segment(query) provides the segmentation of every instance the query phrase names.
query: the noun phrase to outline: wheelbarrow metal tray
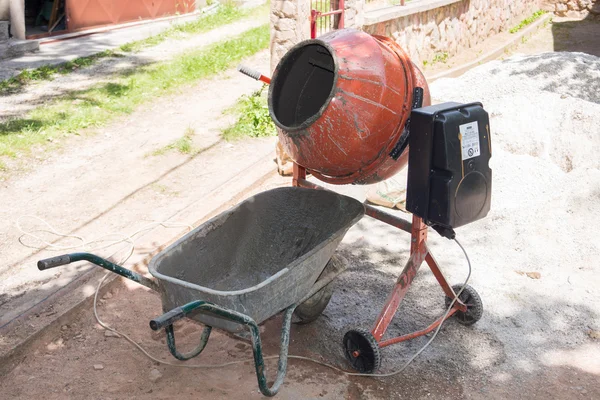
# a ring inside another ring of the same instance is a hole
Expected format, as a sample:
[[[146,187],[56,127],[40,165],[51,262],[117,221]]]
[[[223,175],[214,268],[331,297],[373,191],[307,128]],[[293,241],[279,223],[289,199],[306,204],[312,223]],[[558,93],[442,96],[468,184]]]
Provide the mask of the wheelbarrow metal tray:
[[[355,199],[328,191],[289,187],[285,187],[260,193],[204,223],[155,256],[149,264],[150,273],[160,281],[163,311],[167,311],[195,300],[205,300],[226,308],[246,314],[260,323],[300,300],[309,292],[335,251],[348,229],[364,215],[364,205]],[[243,326],[215,315],[203,313],[192,316],[196,321],[232,332],[241,331]]]

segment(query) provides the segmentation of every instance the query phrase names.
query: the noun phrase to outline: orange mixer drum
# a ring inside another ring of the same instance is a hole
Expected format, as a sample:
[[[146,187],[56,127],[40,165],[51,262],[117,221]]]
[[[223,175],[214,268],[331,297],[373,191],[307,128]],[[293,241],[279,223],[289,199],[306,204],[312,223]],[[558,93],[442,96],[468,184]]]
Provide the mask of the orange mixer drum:
[[[269,108],[271,116],[278,127],[280,141],[286,151],[295,162],[304,167],[319,179],[333,184],[371,184],[389,178],[405,167],[408,161],[407,142],[407,123],[411,109],[421,102],[423,106],[430,104],[429,90],[423,74],[409,59],[405,52],[391,39],[351,29],[345,29],[331,32],[317,39],[301,42],[290,50],[280,61],[272,78],[269,93]]]

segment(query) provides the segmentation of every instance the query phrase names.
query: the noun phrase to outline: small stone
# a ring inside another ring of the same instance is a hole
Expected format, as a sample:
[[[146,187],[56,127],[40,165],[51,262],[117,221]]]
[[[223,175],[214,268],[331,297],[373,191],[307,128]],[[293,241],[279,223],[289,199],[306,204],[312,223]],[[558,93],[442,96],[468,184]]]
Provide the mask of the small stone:
[[[600,331],[598,330],[596,330],[590,329],[587,333],[590,338],[595,339],[600,339]]]
[[[113,296],[111,292],[107,292],[102,298],[103,299],[111,299]]]
[[[61,331],[65,331],[69,329],[69,326],[68,325],[64,325],[62,326],[61,327]]]
[[[111,337],[118,338],[122,337],[117,333],[109,330],[106,330],[104,334],[105,337]]]
[[[541,278],[541,274],[538,272],[528,272],[527,271],[526,276],[532,279],[539,279]]]
[[[47,345],[47,350],[50,351],[54,351],[60,348],[64,347],[62,338],[60,338],[57,340]]]
[[[527,272],[521,271],[515,271],[516,273],[520,275],[524,275],[532,279],[540,279],[542,274],[536,271]]]
[[[159,370],[155,368],[156,369],[152,369],[149,374],[149,380],[154,383],[158,381],[161,377],[162,379],[162,374]]]
[[[93,370],[102,370],[104,369],[104,365],[102,364],[94,364],[93,368],[95,369]]]

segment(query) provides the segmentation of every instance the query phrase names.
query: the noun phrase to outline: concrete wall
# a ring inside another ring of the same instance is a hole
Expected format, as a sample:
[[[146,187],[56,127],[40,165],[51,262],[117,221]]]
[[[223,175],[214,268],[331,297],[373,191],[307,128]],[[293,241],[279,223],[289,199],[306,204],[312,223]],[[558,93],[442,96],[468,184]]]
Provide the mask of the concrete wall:
[[[0,20],[9,20],[10,18],[9,8],[10,0],[0,0]]]
[[[559,16],[576,17],[585,17],[590,11],[594,4],[598,2],[597,0],[542,0],[542,9],[553,12]]]
[[[425,61],[431,61],[438,55],[454,55],[462,49],[471,47],[483,41],[490,36],[509,29],[540,8],[539,0],[422,0],[417,2],[409,3],[404,7],[393,7],[366,13],[364,30],[370,33],[393,37],[410,55],[418,65]]]

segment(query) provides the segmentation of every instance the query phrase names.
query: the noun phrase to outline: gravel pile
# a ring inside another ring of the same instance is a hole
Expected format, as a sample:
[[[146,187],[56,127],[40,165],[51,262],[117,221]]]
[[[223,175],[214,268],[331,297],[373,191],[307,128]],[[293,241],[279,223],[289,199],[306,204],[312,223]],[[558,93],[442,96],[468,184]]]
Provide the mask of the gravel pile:
[[[598,229],[600,218],[600,58],[586,54],[561,52],[529,56],[519,56],[482,65],[455,79],[441,79],[430,86],[435,101],[482,102],[491,117],[493,186],[492,209],[487,218],[457,231],[475,260],[474,283],[485,299],[487,316],[496,322],[486,327],[502,343],[509,371],[527,363],[533,370],[543,365],[575,362],[567,352],[560,353],[569,360],[549,361],[561,349],[572,349],[590,346],[589,331],[600,328],[600,271]],[[598,356],[600,352],[596,346],[593,357]]]

